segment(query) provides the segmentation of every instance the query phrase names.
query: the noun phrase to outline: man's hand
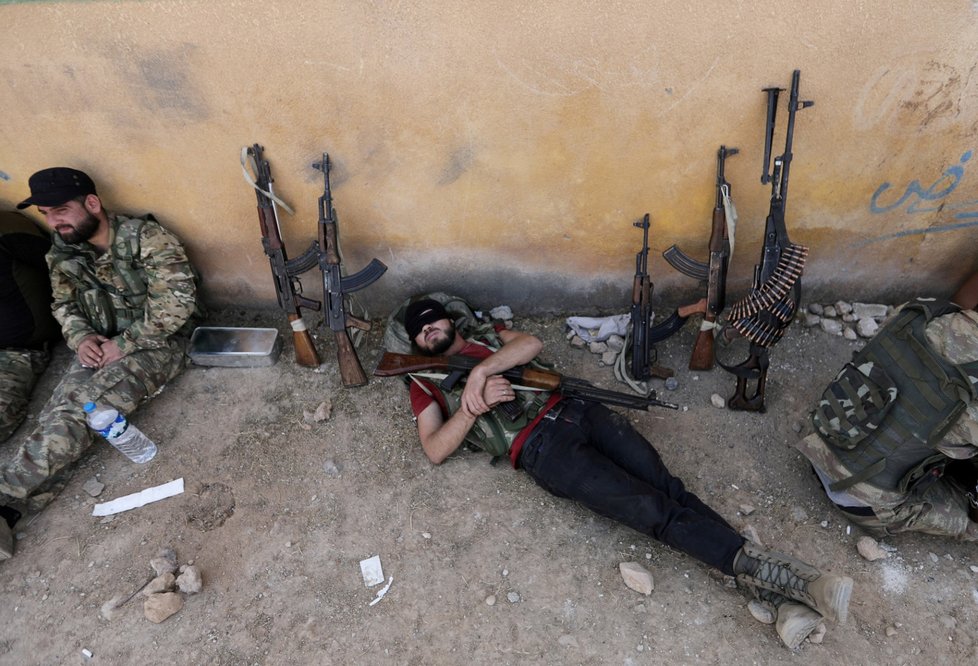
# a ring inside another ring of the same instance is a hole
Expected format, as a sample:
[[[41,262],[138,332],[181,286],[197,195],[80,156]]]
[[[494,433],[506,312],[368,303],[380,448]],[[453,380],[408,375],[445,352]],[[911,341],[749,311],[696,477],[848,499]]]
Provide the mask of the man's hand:
[[[102,345],[110,340],[104,336],[92,333],[81,340],[78,346],[77,353],[78,358],[83,367],[93,369],[102,367],[104,353],[102,347]]]
[[[499,375],[492,375],[487,380],[483,392],[483,396],[486,403],[490,409],[501,403],[510,401],[515,399],[515,392],[509,380]]]
[[[466,380],[461,399],[461,405],[464,410],[473,416],[477,416],[487,412],[491,407],[487,403],[484,394],[488,378],[486,372],[480,366],[476,366],[469,374]]]
[[[119,348],[118,344],[115,340],[107,339],[101,345],[102,356],[101,361],[98,367],[103,368],[115,361],[121,359],[123,355]]]

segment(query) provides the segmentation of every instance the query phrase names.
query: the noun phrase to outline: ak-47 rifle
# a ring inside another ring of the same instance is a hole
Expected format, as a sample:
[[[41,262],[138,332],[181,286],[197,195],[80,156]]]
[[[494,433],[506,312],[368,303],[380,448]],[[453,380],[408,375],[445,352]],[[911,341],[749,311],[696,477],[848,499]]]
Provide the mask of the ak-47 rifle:
[[[598,388],[583,380],[564,376],[554,372],[521,365],[500,374],[515,385],[529,388],[559,392],[566,397],[576,398],[633,409],[646,410],[651,406],[679,409],[677,405],[658,400],[654,391],[648,396],[629,394]],[[462,355],[446,356],[432,356],[414,355],[385,352],[373,374],[382,377],[429,371],[447,374],[446,380],[441,383],[442,389],[451,390],[455,383],[479,363],[480,359]]]
[[[774,158],[774,169],[769,173],[778,97],[782,88],[764,88],[768,98],[763,172],[761,178],[762,184],[773,184],[760,263],[755,266],[752,288],[745,297],[731,308],[728,318],[730,325],[723,333],[727,341],[739,333],[750,341],[749,358],[735,366],[720,365],[737,377],[737,390],[727,403],[730,409],[763,412],[770,348],[779,341],[796,313],[801,294],[801,277],[809,248],[790,242],[786,229],[785,216],[789,172],[792,159],[792,143],[796,112],[813,105],[814,101],[799,101],[800,70],[794,70],[790,89],[784,153]],[[747,396],[747,382],[756,379],[756,387],[752,395]]]
[[[633,226],[643,229],[643,243],[641,251],[636,254],[636,269],[633,281],[632,300],[630,311],[631,331],[631,355],[630,370],[631,378],[637,381],[645,381],[652,377],[667,378],[674,375],[674,371],[656,364],[657,356],[654,344],[665,339],[680,329],[686,321],[687,315],[676,311],[662,323],[652,326],[653,311],[651,305],[651,298],[654,287],[648,272],[648,234],[650,226],[650,215],[646,213],[641,222],[634,222]]]
[[[342,276],[341,259],[337,241],[336,216],[332,204],[329,174],[330,167],[328,153],[323,153],[322,161],[313,163],[312,167],[324,174],[324,194],[318,199],[319,213],[318,229],[319,265],[322,272],[325,309],[324,324],[333,331],[337,348],[337,354],[342,382],[347,387],[361,386],[368,382],[347,329],[352,326],[362,330],[370,330],[370,322],[349,314],[346,309],[346,295],[367,287],[381,277],[387,270],[387,266],[374,257],[365,268],[350,276]]]
[[[269,164],[263,157],[263,148],[257,143],[243,150],[242,165],[250,163],[254,176],[245,171],[246,179],[256,190],[258,213],[263,249],[269,260],[274,281],[278,304],[286,313],[293,332],[296,362],[302,366],[319,367],[320,361],[314,343],[301,315],[301,307],[317,311],[321,309],[321,302],[304,298],[298,276],[318,265],[319,248],[315,241],[298,258],[288,259],[279,224],[276,202],[280,203],[291,213],[290,209],[274,195]]]
[[[709,241],[709,260],[705,263],[691,258],[674,245],[663,252],[663,256],[670,265],[683,274],[707,283],[707,296],[692,306],[691,313],[703,314],[703,320],[691,354],[688,369],[702,371],[713,369],[715,362],[714,338],[717,319],[725,306],[726,278],[730,255],[732,250],[730,236],[735,220],[728,220],[727,209],[733,211],[730,197],[731,189],[724,175],[725,159],[738,153],[738,148],[727,148],[721,145],[717,152],[716,185],[715,206],[713,212],[711,233]]]

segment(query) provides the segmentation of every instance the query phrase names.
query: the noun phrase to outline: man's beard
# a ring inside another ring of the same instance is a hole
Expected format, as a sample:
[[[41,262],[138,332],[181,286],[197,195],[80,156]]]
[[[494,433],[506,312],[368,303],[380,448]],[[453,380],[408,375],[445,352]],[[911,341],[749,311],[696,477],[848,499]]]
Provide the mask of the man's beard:
[[[449,329],[445,332],[445,337],[439,340],[432,346],[423,348],[419,347],[419,351],[424,355],[431,356],[441,355],[451,347],[454,342],[456,334],[456,328],[454,322],[450,322]]]
[[[75,227],[65,231],[58,230],[58,234],[65,243],[72,244],[76,244],[87,241],[93,237],[98,229],[100,220],[89,212],[87,216],[78,223]]]

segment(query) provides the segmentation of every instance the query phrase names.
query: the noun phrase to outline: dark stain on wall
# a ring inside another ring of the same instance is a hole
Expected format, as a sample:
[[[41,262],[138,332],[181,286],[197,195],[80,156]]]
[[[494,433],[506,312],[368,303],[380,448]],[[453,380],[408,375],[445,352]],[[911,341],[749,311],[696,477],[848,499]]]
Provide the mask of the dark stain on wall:
[[[152,51],[139,55],[134,63],[135,67],[132,75],[134,92],[138,94],[140,102],[147,110],[186,120],[201,120],[207,116],[207,109],[204,100],[193,81],[189,54],[191,46],[176,49]]]
[[[470,146],[464,146],[457,149],[450,155],[448,163],[443,170],[437,184],[443,186],[453,183],[465,173],[471,166],[474,161],[474,152]]]

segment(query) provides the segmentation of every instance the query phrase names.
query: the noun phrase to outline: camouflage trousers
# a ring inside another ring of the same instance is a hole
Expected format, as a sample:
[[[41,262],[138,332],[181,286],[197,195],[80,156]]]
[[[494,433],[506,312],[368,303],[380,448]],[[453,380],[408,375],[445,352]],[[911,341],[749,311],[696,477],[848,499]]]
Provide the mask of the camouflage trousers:
[[[6,441],[25,418],[29,399],[37,380],[47,366],[50,357],[46,351],[32,350],[14,350],[2,349],[0,353],[0,442]]]
[[[87,425],[83,405],[88,402],[110,406],[127,415],[134,411],[141,402],[155,395],[170,380],[177,376],[186,365],[186,339],[175,338],[163,349],[137,351],[118,360],[99,370],[85,369],[75,357],[38,419],[38,423],[11,460],[4,461],[0,466],[0,504],[7,503],[2,495],[21,500],[47,493],[48,488],[62,470],[79,458],[96,438]],[[34,509],[54,496],[27,503]]]
[[[903,532],[921,532],[927,534],[971,539],[968,529],[969,523],[969,501],[959,489],[942,479],[936,481],[923,496],[919,497],[911,495],[906,502],[893,508],[872,507],[873,515],[862,516],[846,512],[848,519],[876,537],[890,536]]]

